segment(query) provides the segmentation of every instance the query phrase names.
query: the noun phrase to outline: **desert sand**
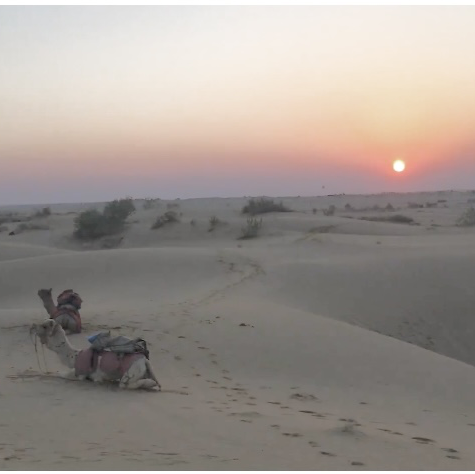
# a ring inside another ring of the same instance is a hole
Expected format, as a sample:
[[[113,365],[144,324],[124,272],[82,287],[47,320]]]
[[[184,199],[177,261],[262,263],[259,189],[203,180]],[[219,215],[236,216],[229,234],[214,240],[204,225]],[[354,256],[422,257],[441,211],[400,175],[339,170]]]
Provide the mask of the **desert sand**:
[[[456,227],[457,218],[473,204],[474,192],[443,191],[430,193],[275,198],[294,212],[262,214],[263,223],[258,238],[238,240],[247,218],[240,213],[248,198],[162,200],[143,210],[144,200],[135,200],[136,209],[120,239],[103,239],[94,243],[82,243],[72,238],[73,220],[79,211],[104,204],[50,204],[52,215],[31,221],[39,223],[12,235],[19,223],[6,222],[0,235],[0,468],[17,470],[62,469],[247,470],[251,469],[370,470],[474,470],[475,408],[475,227]],[[69,336],[73,346],[87,347],[87,336],[99,330],[146,338],[163,392],[122,391],[115,385],[64,380],[56,354],[38,349],[40,368],[29,333],[30,324],[47,318],[36,290],[52,287],[54,296],[69,287],[83,296],[83,334]],[[181,220],[151,231],[150,226],[166,210],[174,210]],[[401,214],[414,219],[414,224],[368,221],[361,218]],[[27,217],[43,206],[11,206],[0,208],[0,216],[10,212]],[[327,216],[321,211],[335,204],[335,215]],[[212,215],[222,221],[209,231]],[[409,201],[424,206],[408,208]],[[395,210],[383,210],[390,203]]]

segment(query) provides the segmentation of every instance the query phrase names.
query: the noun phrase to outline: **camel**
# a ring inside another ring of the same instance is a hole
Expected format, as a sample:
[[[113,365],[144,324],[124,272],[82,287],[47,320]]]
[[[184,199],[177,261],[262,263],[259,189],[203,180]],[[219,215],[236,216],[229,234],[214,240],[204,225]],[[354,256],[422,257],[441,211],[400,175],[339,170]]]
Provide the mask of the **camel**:
[[[39,338],[41,343],[57,354],[62,364],[73,370],[68,374],[68,378],[83,380],[89,379],[95,382],[119,381],[119,387],[125,389],[155,389],[161,390],[161,386],[154,373],[150,362],[143,353],[118,354],[114,352],[105,351],[94,354],[91,349],[79,350],[71,345],[61,324],[51,318],[40,323],[32,325],[30,333],[35,333]]]
[[[43,302],[44,307],[51,318],[60,323],[63,328],[67,334],[81,333],[81,322],[79,312],[71,305],[56,306],[52,297],[52,288],[48,289],[40,289],[37,294]]]

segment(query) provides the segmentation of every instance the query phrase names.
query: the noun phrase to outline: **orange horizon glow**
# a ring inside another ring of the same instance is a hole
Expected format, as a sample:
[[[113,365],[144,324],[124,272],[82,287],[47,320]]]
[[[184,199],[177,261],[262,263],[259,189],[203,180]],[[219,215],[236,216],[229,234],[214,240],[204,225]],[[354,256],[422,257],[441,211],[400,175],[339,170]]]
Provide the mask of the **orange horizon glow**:
[[[250,180],[257,190],[268,182],[286,186],[286,176],[294,176],[293,189],[312,175],[322,183],[331,178],[342,189],[402,189],[439,183],[451,188],[464,185],[475,158],[473,127],[475,120],[475,62],[469,60],[475,51],[475,7],[218,7],[157,7],[0,7],[0,97],[2,138],[0,142],[0,184],[13,186],[15,180],[40,178],[51,185],[72,174],[85,185],[92,176],[123,183],[134,178],[137,190],[141,179],[156,176],[157,183],[171,183],[172,177],[183,192],[214,192],[206,184],[206,176],[246,189]],[[398,175],[388,165],[389,157],[406,157],[411,165]],[[451,167],[460,169],[446,185],[442,177]],[[225,185],[215,188],[225,193]]]

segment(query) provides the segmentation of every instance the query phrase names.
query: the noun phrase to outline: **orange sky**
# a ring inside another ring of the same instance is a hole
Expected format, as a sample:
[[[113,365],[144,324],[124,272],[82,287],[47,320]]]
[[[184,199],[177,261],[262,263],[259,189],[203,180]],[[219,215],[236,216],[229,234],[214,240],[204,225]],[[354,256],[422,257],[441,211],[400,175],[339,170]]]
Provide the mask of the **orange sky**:
[[[39,202],[108,199],[124,195],[172,197],[256,194],[319,194],[323,184],[329,192],[365,192],[463,188],[471,186],[470,176],[475,172],[475,60],[475,7],[184,7],[1,7],[0,14],[0,202]],[[408,169],[397,177],[390,167],[395,158],[405,159]],[[57,184],[73,175],[73,188]]]

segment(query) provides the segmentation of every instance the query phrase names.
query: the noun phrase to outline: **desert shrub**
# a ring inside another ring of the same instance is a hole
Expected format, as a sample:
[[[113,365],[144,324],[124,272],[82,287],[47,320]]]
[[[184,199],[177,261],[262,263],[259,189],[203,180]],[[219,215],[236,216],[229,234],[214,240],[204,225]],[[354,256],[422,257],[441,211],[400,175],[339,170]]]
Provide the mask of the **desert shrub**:
[[[14,230],[15,234],[19,234],[26,231],[39,230],[48,230],[49,226],[45,224],[36,223],[28,222],[22,222]]]
[[[344,209],[347,211],[352,211],[353,209],[353,208],[350,203],[346,203],[348,204],[345,204]]]
[[[118,222],[124,223],[127,218],[136,210],[133,202],[132,198],[124,198],[126,199],[115,200],[108,203],[106,205],[103,212],[103,216],[107,219]]]
[[[334,205],[330,205],[328,209],[324,209],[323,212],[325,216],[333,216],[336,210],[336,207]]]
[[[31,216],[21,215],[15,212],[7,212],[0,215],[0,224],[9,223],[14,223],[27,222],[31,220],[32,218]]]
[[[248,214],[252,216],[265,213],[274,212],[291,212],[291,210],[285,207],[282,202],[278,203],[271,199],[263,198],[256,199],[252,198],[248,200],[248,202],[242,209],[242,214]]]
[[[44,207],[44,208],[35,212],[34,217],[37,218],[43,218],[47,217],[51,215],[51,211],[50,207]]]
[[[317,208],[313,208],[312,211],[312,212],[314,215],[317,214],[318,210]]]
[[[166,211],[162,216],[158,216],[154,223],[152,224],[151,229],[154,230],[159,228],[165,225],[170,223],[179,222],[179,219],[177,213],[173,211]]]
[[[388,203],[385,209],[387,210],[385,211],[389,211],[391,212],[395,210],[392,204],[390,203]]]
[[[387,222],[394,223],[411,224],[415,223],[413,219],[407,216],[399,214],[394,214],[396,215],[384,216],[361,217],[360,220],[363,220],[377,222]]]
[[[115,234],[122,231],[125,227],[126,219],[135,211],[135,207],[131,198],[111,201],[105,207],[102,213],[95,209],[91,209],[81,212],[74,220],[74,237],[81,239],[95,239]]]
[[[104,237],[100,243],[100,247],[103,249],[113,249],[119,247],[122,242],[124,238],[123,236],[114,236],[110,237]]]
[[[93,239],[102,237],[108,234],[107,223],[102,213],[95,209],[91,209],[80,213],[74,220],[74,224],[75,228],[74,232],[74,236],[80,239]]]
[[[456,225],[460,227],[470,227],[475,226],[475,209],[472,207],[468,209],[458,218]]]
[[[143,205],[143,209],[146,210],[152,209],[153,208],[158,207],[158,206],[160,199],[158,198],[155,199],[151,198],[146,198],[144,201]]]
[[[262,226],[262,219],[263,218],[259,219],[253,217],[249,217],[247,220],[246,225],[241,230],[241,235],[239,238],[240,240],[254,238],[258,236],[259,231]]]
[[[218,225],[222,224],[222,221],[218,218],[216,216],[212,216],[209,220],[209,227],[208,231],[210,232],[214,230]]]

